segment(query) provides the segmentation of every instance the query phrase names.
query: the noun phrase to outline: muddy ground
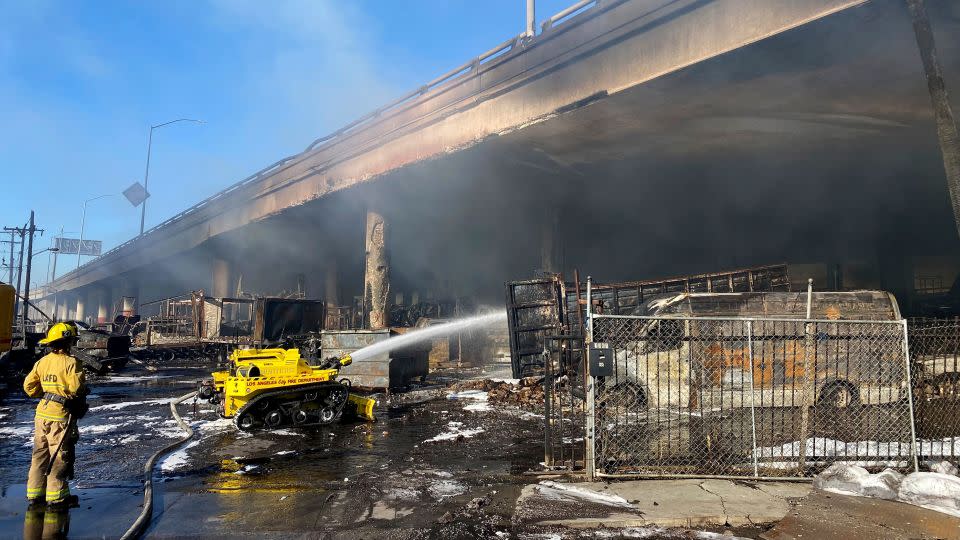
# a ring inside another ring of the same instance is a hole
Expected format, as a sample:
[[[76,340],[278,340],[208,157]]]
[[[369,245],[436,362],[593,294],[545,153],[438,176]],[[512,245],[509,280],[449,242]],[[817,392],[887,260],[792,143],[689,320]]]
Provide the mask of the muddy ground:
[[[219,419],[208,404],[188,402],[179,409],[198,432],[190,443],[161,460],[156,470],[156,507],[149,537],[176,537],[495,538],[645,537],[650,538],[705,537],[684,531],[620,530],[613,529],[578,531],[537,527],[538,515],[515,515],[515,502],[523,486],[544,480],[535,474],[542,459],[541,416],[513,407],[497,407],[476,399],[453,399],[436,387],[387,398],[382,395],[376,423],[338,424],[327,428],[247,434],[238,432],[230,421]],[[181,436],[170,415],[168,401],[191,390],[208,369],[184,367],[151,372],[135,367],[116,376],[92,379],[91,411],[81,422],[75,490],[82,504],[65,515],[46,517],[69,529],[70,538],[119,537],[134,520],[142,504],[141,466],[152,452]],[[0,538],[15,538],[24,534],[24,522],[38,517],[27,515],[23,494],[31,442],[33,401],[14,393],[0,407]],[[608,510],[588,503],[564,506],[564,516],[593,515]],[[760,528],[734,531],[739,535],[754,538],[762,532]]]

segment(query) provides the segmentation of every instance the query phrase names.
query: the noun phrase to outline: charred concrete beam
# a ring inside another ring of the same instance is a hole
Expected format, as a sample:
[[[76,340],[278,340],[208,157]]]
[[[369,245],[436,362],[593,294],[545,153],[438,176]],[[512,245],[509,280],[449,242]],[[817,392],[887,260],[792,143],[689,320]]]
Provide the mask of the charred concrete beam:
[[[386,244],[386,223],[382,214],[372,211],[368,211],[367,215],[365,237],[365,260],[364,299],[365,319],[368,323],[370,329],[382,329],[388,327],[389,277],[389,262]]]
[[[911,14],[919,50],[925,72],[933,110],[948,186],[952,208],[958,233],[960,235],[960,138],[953,114],[941,66],[939,61],[933,32],[926,9],[924,0],[906,0]]]

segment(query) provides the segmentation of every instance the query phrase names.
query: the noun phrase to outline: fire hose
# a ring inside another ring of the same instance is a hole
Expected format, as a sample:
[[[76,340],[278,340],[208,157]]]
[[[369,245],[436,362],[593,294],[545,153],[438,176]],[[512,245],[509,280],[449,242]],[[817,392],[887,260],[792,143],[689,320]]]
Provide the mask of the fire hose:
[[[153,453],[144,465],[144,502],[142,511],[134,523],[122,536],[121,540],[134,539],[140,537],[152,520],[153,498],[153,469],[158,458],[178,447],[192,438],[194,434],[193,430],[180,416],[176,408],[180,403],[197,395],[197,391],[193,391],[176,399],[170,403],[171,413],[178,424],[185,434],[183,438],[164,447]]]

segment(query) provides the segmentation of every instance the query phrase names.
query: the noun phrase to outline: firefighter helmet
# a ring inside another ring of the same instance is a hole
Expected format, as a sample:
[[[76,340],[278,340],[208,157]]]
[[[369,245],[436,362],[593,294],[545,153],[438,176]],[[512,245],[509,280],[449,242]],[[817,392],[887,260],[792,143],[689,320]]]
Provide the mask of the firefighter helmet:
[[[54,325],[50,328],[45,338],[40,340],[39,344],[50,344],[61,340],[74,339],[78,339],[78,329],[76,325],[71,323],[62,323],[62,322]]]

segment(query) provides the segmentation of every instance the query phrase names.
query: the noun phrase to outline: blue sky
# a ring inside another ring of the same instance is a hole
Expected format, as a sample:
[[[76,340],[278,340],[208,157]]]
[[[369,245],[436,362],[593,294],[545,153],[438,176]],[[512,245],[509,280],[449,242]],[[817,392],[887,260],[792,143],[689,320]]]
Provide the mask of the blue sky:
[[[524,30],[525,0],[367,0],[335,1],[178,0],[161,2],[0,0],[0,168],[2,225],[22,224],[34,208],[39,226],[48,230],[34,251],[44,248],[61,225],[72,238],[79,231],[83,199],[118,193],[143,177],[149,126],[182,117],[202,118],[207,124],[180,123],[154,131],[147,228],[278,159],[303,149],[308,143]],[[102,239],[106,250],[138,233],[140,211],[118,195],[89,203],[84,238]],[[574,0],[537,0],[538,21],[561,10]],[[58,275],[76,265],[75,257],[60,257]],[[42,255],[35,275],[43,276],[48,262]]]

